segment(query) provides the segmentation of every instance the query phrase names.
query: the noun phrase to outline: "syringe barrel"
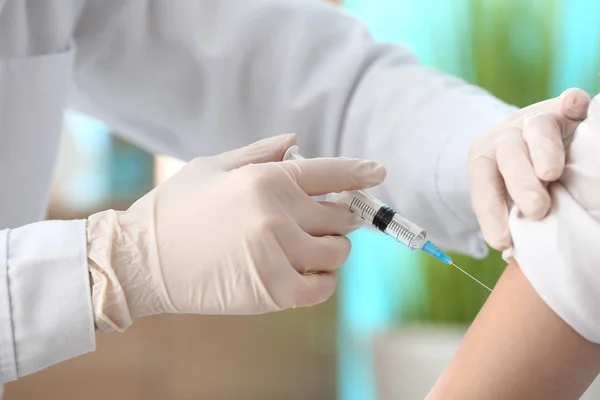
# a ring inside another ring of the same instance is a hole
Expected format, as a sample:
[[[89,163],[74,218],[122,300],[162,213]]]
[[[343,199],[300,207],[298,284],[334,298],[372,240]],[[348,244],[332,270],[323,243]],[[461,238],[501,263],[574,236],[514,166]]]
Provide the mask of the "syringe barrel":
[[[411,250],[418,249],[422,247],[425,242],[426,232],[421,228],[399,215],[395,211],[364,191],[359,190],[357,191],[349,191],[338,193],[334,193],[327,195],[327,201],[331,201],[343,205],[370,225],[391,237],[398,242],[403,244]]]
[[[360,217],[371,226],[379,230],[403,244],[411,250],[420,249],[426,241],[426,235],[425,231],[413,223],[399,215],[395,211],[364,191],[359,190],[328,194],[327,200],[346,206],[349,210]],[[287,150],[283,157],[283,161],[305,159],[299,153],[297,144]]]

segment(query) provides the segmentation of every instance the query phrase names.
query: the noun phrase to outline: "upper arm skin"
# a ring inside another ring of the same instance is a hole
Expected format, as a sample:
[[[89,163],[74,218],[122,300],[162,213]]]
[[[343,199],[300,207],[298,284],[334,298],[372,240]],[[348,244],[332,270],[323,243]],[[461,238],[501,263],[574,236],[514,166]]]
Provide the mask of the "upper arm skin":
[[[547,306],[529,283],[516,263],[512,263],[507,268],[488,300],[470,328],[453,360],[428,396],[427,400],[442,399],[447,400],[458,399],[462,400],[477,399],[495,400],[544,399],[578,399],[593,381],[600,371],[600,345],[587,341],[572,329]]]

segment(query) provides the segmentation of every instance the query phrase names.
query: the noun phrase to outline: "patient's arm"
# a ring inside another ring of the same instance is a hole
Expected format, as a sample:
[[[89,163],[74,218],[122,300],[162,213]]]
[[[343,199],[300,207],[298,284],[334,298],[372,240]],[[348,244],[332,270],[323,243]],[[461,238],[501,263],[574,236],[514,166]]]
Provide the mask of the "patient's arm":
[[[521,216],[517,209],[512,209],[509,220],[513,242],[512,255],[520,264],[510,264],[471,327],[448,369],[434,387],[428,399],[463,400],[578,399],[600,371],[600,245],[600,124],[600,94],[592,100],[587,119],[578,128],[568,149],[565,169],[560,180],[549,185],[553,208],[543,220],[533,221]]]
[[[589,342],[573,330],[554,313],[538,295],[517,265],[513,263],[506,270],[486,303],[470,328],[451,364],[426,399],[461,400],[479,399],[494,400],[545,399],[578,399],[592,382],[600,371],[600,345]]]

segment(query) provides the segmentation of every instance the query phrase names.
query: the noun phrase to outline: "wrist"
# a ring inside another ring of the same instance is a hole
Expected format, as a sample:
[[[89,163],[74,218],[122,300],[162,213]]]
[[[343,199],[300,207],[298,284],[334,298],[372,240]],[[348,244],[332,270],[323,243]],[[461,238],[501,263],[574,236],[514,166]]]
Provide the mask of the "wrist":
[[[123,262],[122,255],[118,248],[122,240],[119,236],[121,231],[118,223],[117,212],[109,210],[92,215],[88,218],[87,231],[88,266],[91,279],[91,290],[95,324],[97,329],[103,332],[113,331],[124,332],[132,323],[132,314],[124,291],[115,269],[118,269],[118,264]]]
[[[145,316],[166,313],[178,312],[172,304],[163,280],[163,275],[158,254],[153,208],[138,204],[126,211],[105,211],[89,217],[89,257],[92,273],[98,276],[100,283],[107,278],[111,284],[106,287],[110,290],[103,294],[101,285],[97,295],[99,299],[103,296],[109,300],[104,302],[103,308],[114,315],[118,326],[130,324],[132,319]]]

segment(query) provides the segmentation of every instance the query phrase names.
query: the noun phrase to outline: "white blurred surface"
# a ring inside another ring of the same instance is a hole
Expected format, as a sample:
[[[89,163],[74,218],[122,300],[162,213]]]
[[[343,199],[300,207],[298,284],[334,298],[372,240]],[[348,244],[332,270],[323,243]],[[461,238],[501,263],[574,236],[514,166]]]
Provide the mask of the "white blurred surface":
[[[379,400],[402,400],[423,399],[449,363],[457,349],[467,328],[459,326],[455,327],[431,326],[424,325],[402,328],[395,331],[380,335],[374,339],[374,345],[373,352],[376,381]],[[600,399],[600,378],[595,381],[580,399],[585,400],[595,400]]]
[[[449,363],[458,347],[467,328],[460,326],[456,327],[426,326],[405,327],[392,332],[380,335],[374,339],[374,365],[378,395],[378,399],[385,400],[423,399]]]

